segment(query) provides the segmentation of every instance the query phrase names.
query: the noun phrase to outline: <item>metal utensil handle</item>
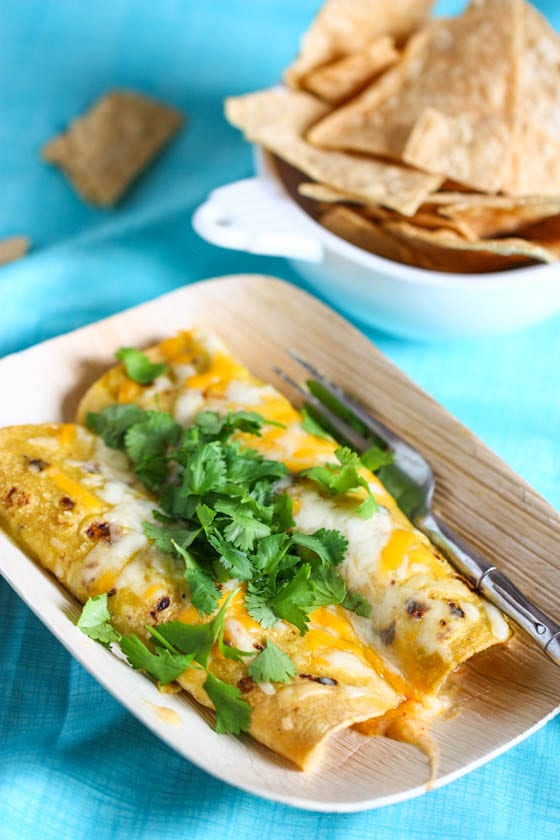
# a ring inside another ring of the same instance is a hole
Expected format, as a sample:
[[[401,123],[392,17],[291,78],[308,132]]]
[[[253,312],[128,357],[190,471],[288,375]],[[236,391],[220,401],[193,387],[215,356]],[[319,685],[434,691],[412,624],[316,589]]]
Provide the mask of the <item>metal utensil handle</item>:
[[[433,514],[424,517],[415,524],[426,533],[452,564],[469,582],[482,595],[530,635],[551,660],[560,665],[560,624],[545,614],[522,593],[509,578],[487,561],[459,537],[446,525]]]

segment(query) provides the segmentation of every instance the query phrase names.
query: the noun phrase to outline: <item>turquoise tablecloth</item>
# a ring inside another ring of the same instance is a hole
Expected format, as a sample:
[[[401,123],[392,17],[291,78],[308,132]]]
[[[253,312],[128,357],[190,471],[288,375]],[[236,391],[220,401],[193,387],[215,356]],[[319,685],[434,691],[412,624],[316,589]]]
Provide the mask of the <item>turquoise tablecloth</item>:
[[[250,151],[220,116],[223,96],[276,82],[318,0],[95,0],[4,0],[0,8],[0,237],[21,232],[31,236],[35,252],[25,260],[0,270],[0,356],[105,316],[180,285],[222,273],[260,271],[298,282],[284,262],[218,250],[199,241],[189,227],[190,213],[212,187],[250,172]],[[344,816],[318,816],[267,803],[219,783],[173,753],[125,712],[53,639],[4,582],[0,581],[0,837],[4,840],[34,838],[216,838],[321,836],[351,840],[364,837],[450,840],[455,837],[545,839],[560,836],[560,723],[557,719],[509,753],[454,784],[413,801],[376,812]],[[556,506],[560,506],[559,397],[560,323],[558,319],[520,335],[452,346],[424,346],[371,334],[382,350],[476,432]],[[58,174],[37,161],[39,145],[103,90],[116,85],[144,90],[187,111],[190,126],[116,212],[95,211],[79,202]],[[560,7],[554,0],[539,4],[560,27]],[[463,4],[448,2],[439,7],[453,12]]]

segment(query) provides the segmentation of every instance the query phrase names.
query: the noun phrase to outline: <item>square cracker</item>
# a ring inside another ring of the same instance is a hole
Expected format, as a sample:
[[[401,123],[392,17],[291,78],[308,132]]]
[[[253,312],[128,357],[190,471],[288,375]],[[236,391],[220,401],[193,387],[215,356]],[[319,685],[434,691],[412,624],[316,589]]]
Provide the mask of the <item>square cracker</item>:
[[[30,240],[24,236],[14,236],[1,240],[0,241],[0,266],[4,265],[21,258],[27,253],[30,247]]]
[[[353,194],[367,203],[384,205],[407,215],[413,215],[418,208],[442,183],[441,177],[420,172],[416,170],[362,156],[317,149],[304,139],[305,132],[330,110],[327,106],[305,92],[271,89],[226,100],[226,116],[231,123],[242,130],[249,141],[260,144],[309,177],[338,190]]]
[[[357,99],[323,119],[309,134],[310,141],[323,148],[342,149],[397,158],[419,168],[445,175],[458,182],[488,192],[499,190],[511,166],[515,112],[515,82],[520,43],[522,0],[474,0],[462,16],[448,20],[434,20],[410,40],[400,63],[365,90]]]
[[[134,92],[117,90],[106,94],[95,102],[90,111],[75,120],[67,131],[51,140],[43,147],[42,154],[44,159],[58,166],[65,172],[77,191],[86,201],[99,206],[113,206],[147,165],[180,128],[183,122],[183,116],[174,109]]]

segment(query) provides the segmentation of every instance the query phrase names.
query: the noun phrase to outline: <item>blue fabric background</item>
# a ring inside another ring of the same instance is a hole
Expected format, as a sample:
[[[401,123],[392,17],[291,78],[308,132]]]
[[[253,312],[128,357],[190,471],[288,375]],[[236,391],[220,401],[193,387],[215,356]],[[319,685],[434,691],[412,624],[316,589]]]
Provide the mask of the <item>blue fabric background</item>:
[[[31,236],[35,250],[27,259],[0,270],[0,356],[95,320],[189,282],[224,273],[259,271],[300,283],[284,262],[218,250],[198,240],[190,228],[190,213],[212,187],[250,173],[250,150],[222,118],[222,98],[276,82],[319,0],[95,0],[4,0],[0,9],[0,237],[23,232]],[[446,788],[407,803],[364,814],[318,816],[270,804],[221,784],[174,754],[126,712],[62,649],[4,582],[0,580],[0,837],[4,840],[34,838],[207,838],[327,836],[332,840],[427,838],[551,838],[560,836],[560,719],[556,720],[509,753]],[[477,433],[555,505],[560,507],[559,398],[560,320],[556,319],[520,335],[461,344],[432,346],[404,342],[371,332],[370,336],[401,367]],[[38,161],[39,146],[106,89],[118,85],[139,89],[177,106],[188,114],[189,126],[116,211],[97,211],[81,204],[58,173]],[[540,0],[539,7],[560,28],[560,5],[554,0]],[[443,2],[439,11],[458,11],[463,2]]]

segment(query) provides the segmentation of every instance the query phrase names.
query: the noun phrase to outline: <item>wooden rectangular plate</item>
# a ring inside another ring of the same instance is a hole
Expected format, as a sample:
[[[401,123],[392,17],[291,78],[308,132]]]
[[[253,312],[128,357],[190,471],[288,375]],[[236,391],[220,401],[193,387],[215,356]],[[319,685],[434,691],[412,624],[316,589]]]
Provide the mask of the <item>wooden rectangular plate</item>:
[[[560,516],[486,447],[383,357],[367,339],[329,308],[295,287],[273,278],[252,275],[221,278],[195,284],[106,320],[0,360],[0,426],[73,419],[78,400],[88,385],[114,361],[114,351],[121,345],[143,347],[195,324],[217,333],[255,374],[280,386],[270,369],[274,363],[299,376],[285,349],[295,348],[333,379],[355,394],[371,411],[422,451],[433,465],[437,478],[436,508],[446,521],[495,563],[550,614],[560,620]],[[216,777],[258,795],[305,809],[330,812],[358,811],[400,801],[426,791],[430,774],[427,758],[412,746],[382,738],[368,738],[348,729],[332,738],[320,770],[307,776],[250,739],[217,735],[207,723],[209,715],[186,696],[161,694],[145,676],[81,634],[70,619],[78,615],[78,605],[52,578],[0,534],[0,572],[59,640],[117,699],[175,750]],[[440,751],[440,764],[431,786],[440,786],[477,767],[527,737],[559,711],[560,669],[549,661],[519,632],[511,642],[474,657],[453,681],[455,716],[435,723],[434,732]]]

